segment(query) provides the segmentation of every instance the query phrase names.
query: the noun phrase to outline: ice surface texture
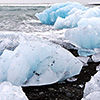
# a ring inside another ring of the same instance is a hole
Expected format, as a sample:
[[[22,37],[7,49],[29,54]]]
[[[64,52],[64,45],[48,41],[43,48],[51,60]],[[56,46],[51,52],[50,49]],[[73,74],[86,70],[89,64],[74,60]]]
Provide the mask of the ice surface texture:
[[[68,14],[70,15],[65,18],[58,17],[54,25],[55,28],[58,29],[67,28],[82,27],[87,27],[89,25],[95,26],[96,24],[96,26],[100,25],[100,8],[98,7],[93,7],[95,8],[91,8],[84,11],[80,9],[76,9],[75,12],[74,12],[70,14]]]
[[[4,82],[0,84],[0,100],[27,100],[29,99],[25,96],[24,92],[23,92],[21,87],[14,86],[10,83],[8,82]]]
[[[80,48],[79,53],[80,55],[85,56],[94,54],[99,51],[100,53],[99,47],[100,49],[100,26],[90,26],[90,25],[86,27],[79,27],[71,29],[67,29],[65,33],[66,38],[69,40],[70,40],[71,43],[79,47]],[[98,51],[95,49],[98,48]]]
[[[12,33],[9,34],[9,32],[4,33],[6,32],[0,32],[0,56],[2,54],[5,49],[12,50],[12,51],[18,46],[19,42],[18,43],[19,39],[18,36],[12,32]]]
[[[73,2],[69,2],[65,3],[55,4],[54,5],[40,13],[36,13],[36,15],[35,15],[43,24],[54,25],[55,28],[58,29],[67,28],[82,27],[87,27],[89,25],[95,26],[96,25],[100,25],[100,7],[88,8],[84,6],[81,5],[81,4]]]
[[[78,3],[73,2],[75,3],[69,2],[65,2],[67,3],[61,3],[55,4],[49,8],[40,13],[36,13],[36,17],[44,24],[51,25],[53,25],[58,17],[58,16],[62,18],[64,18],[68,16],[76,11],[76,9],[80,9],[84,11],[84,10],[88,9],[87,8]]]
[[[82,100],[100,100],[100,71],[98,71],[91,79],[90,81],[86,83],[84,91],[84,96]]]
[[[65,35],[68,41],[69,39],[71,43],[79,47],[78,52],[80,56],[88,56],[92,55],[96,53],[99,53],[100,51],[98,52],[94,49],[100,48],[100,16],[100,7],[88,8],[77,3],[67,2],[68,3],[60,4],[56,4],[52,6],[48,9],[44,10],[42,13],[36,14],[36,17],[44,24],[48,24],[53,25],[54,23],[54,27],[57,29],[67,28],[65,34]]]
[[[0,58],[0,82],[5,81],[5,80],[10,82],[16,85],[40,85],[51,84],[65,79],[73,76],[80,73],[80,71],[83,65],[81,62],[68,51],[59,46],[52,43],[50,43],[47,41],[43,41],[39,38],[37,38],[33,36],[33,39],[29,39],[26,35],[26,37],[19,36],[21,37],[19,37],[21,41],[14,51],[6,50],[4,50],[4,51]]]

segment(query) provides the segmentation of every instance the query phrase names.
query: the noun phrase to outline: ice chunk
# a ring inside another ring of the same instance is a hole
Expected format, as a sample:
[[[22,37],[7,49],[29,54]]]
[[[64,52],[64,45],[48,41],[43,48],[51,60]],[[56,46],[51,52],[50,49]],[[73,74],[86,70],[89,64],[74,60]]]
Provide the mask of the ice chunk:
[[[91,50],[86,54],[85,52],[84,55],[88,55],[90,53],[91,54],[95,54],[94,48],[95,49],[96,48],[100,48],[100,29],[99,31],[100,27],[100,26],[90,26],[90,25],[87,27],[79,27],[71,29],[67,29],[65,33],[66,38],[69,40],[70,40],[71,43],[83,49],[84,50],[89,51],[87,50]]]
[[[100,71],[100,63],[97,67],[96,65],[96,71]]]
[[[86,56],[84,57],[90,56],[96,53],[94,52],[96,51],[89,49],[80,48],[79,50],[78,48],[78,54],[81,56]]]
[[[80,9],[78,9],[74,12],[65,18],[62,19],[58,17],[54,25],[55,28],[58,29],[67,28],[82,27],[87,27],[88,25],[92,25],[93,26],[98,25],[96,26],[100,25],[100,8],[98,7],[93,7],[95,8],[91,8],[89,9],[84,11]]]
[[[84,95],[82,100],[99,100],[100,98],[100,71],[98,71],[91,79],[90,81],[86,83],[84,91]]]
[[[57,29],[61,29],[66,28],[66,25],[64,23],[64,18],[58,17],[54,25],[55,28]]]
[[[23,92],[21,87],[14,86],[10,83],[8,82],[4,82],[0,84],[0,100],[28,100],[28,98],[26,97],[24,92]]]
[[[95,62],[100,62],[100,53],[96,53],[98,54],[95,54],[92,56],[92,60]]]
[[[47,41],[43,41],[39,38],[34,37],[33,39],[29,40],[22,37],[19,38],[21,38],[21,42],[18,46],[14,51],[4,50],[4,51],[0,58],[0,70],[1,68],[0,75],[0,80],[1,82],[5,80],[17,85],[40,85],[51,84],[65,79],[73,76],[79,73],[83,65],[81,62],[68,51],[57,45],[52,43],[50,43]]]
[[[64,18],[68,16],[76,11],[75,8],[83,10],[83,11],[87,9],[87,7],[85,7],[78,3],[72,2],[67,2],[65,3],[59,3],[55,4],[49,8],[40,13],[36,13],[36,17],[44,24],[53,25],[55,22],[58,16],[62,18]],[[70,12],[71,10],[71,14]]]
[[[79,60],[85,64],[87,64],[87,63],[89,59],[89,57],[77,57]]]
[[[78,26],[81,27],[88,27],[88,25],[95,26],[100,26],[100,18],[96,17],[91,17],[93,18],[83,18],[78,22]]]
[[[100,100],[100,92],[96,91],[97,92],[93,92],[88,95],[84,98],[80,99],[83,100]]]
[[[85,13],[83,13],[82,18],[87,18],[96,17],[100,17],[100,8],[98,7],[93,7],[95,8],[91,8],[85,11]]]
[[[77,81],[77,78],[73,77],[69,78],[66,80],[69,82],[73,82]]]
[[[100,33],[98,31],[100,27],[99,26],[97,27],[87,26],[89,27],[85,27],[70,29],[68,31],[68,28],[65,34],[66,38],[68,39],[74,44],[82,48],[90,49],[99,48],[100,48],[100,44],[99,46],[100,42],[100,37],[99,39]]]
[[[80,19],[81,19],[81,14],[82,16],[83,12],[81,9],[79,9],[76,11],[75,12],[64,19],[63,17],[63,19],[58,17],[54,25],[55,28],[57,29],[70,28],[77,27],[77,24]]]

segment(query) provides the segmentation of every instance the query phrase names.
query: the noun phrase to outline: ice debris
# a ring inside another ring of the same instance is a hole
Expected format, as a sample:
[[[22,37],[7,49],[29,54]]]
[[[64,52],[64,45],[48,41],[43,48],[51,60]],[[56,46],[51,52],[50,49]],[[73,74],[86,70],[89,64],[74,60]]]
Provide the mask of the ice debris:
[[[15,86],[8,82],[2,82],[4,83],[0,83],[0,100],[28,100],[28,99],[25,94],[22,90],[22,88],[21,87]]]
[[[100,100],[100,71],[98,71],[91,79],[90,81],[86,83],[84,91],[84,95],[82,99],[83,100]]]
[[[97,51],[96,48],[99,49],[100,47],[100,26],[90,26],[90,25],[86,27],[79,27],[71,29],[67,29],[65,33],[66,38],[69,40],[70,40],[71,43],[80,48],[79,51],[79,55],[84,56],[88,56],[94,54],[98,52],[100,52],[100,50]]]
[[[9,33],[10,32],[0,32],[0,55],[2,55],[2,54],[5,49],[12,50],[13,51],[19,44],[19,40],[18,35],[14,34],[13,32]]]
[[[64,3],[59,3],[55,4],[49,8],[40,13],[36,13],[35,17],[36,16],[43,24],[53,25],[58,17],[64,18],[70,15],[76,11],[76,10],[81,9],[83,11],[88,9],[89,8],[85,7],[78,3],[74,2],[68,2]]]
[[[20,41],[21,40],[19,44],[14,51],[8,50],[4,50],[3,54],[0,57],[0,82],[7,81],[11,82],[12,84],[24,86],[35,85],[42,85],[51,84],[65,79],[73,76],[80,73],[80,71],[83,65],[81,62],[68,51],[57,45],[41,39],[42,38],[37,38],[36,36],[32,38],[32,35],[31,38],[19,36]]]
[[[90,58],[88,57],[77,57],[85,66],[87,64]]]
[[[100,64],[96,67],[96,71],[100,71]]]
[[[100,53],[95,53],[97,54],[92,55],[92,60],[95,62],[100,62]]]

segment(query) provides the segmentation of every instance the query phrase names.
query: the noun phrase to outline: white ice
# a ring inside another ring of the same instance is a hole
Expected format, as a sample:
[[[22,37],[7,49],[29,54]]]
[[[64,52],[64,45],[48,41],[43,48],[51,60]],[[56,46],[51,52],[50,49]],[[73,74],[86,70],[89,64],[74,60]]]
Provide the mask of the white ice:
[[[0,83],[0,100],[28,100],[28,99],[25,94],[22,90],[22,88],[21,87],[15,86],[8,82],[2,82],[4,83]]]
[[[71,29],[67,29],[65,33],[66,38],[69,40],[70,40],[71,43],[80,48],[79,53],[79,55],[84,56],[92,55],[93,54],[97,53],[97,50],[95,50],[96,48],[99,49],[100,47],[100,26],[92,26],[90,25],[86,27],[79,27]]]
[[[62,18],[58,17],[54,25],[55,28],[58,29],[67,28],[82,27],[87,27],[89,25],[96,26],[100,26],[100,8],[98,7],[93,7],[95,8],[91,8],[84,11],[83,10],[74,8],[69,12],[69,16],[65,17],[67,18]]]
[[[100,62],[100,53],[99,53],[92,55],[92,60],[95,62]]]
[[[3,54],[0,57],[0,82],[7,81],[11,82],[12,84],[24,86],[35,85],[40,85],[51,84],[65,79],[73,76],[80,73],[81,69],[83,65],[81,62],[68,51],[64,49],[58,45],[51,43],[46,40],[42,40],[41,38],[34,36],[31,35],[31,37],[29,36],[21,35],[21,32],[20,35],[18,33],[19,40],[19,44],[14,51],[8,50],[4,50]]]
[[[77,57],[83,64],[87,64],[89,60],[89,57],[83,57],[79,56],[81,57]]]
[[[90,81],[86,83],[84,91],[84,94],[82,100],[100,100],[100,71],[98,71],[91,79]]]
[[[99,52],[95,52],[95,49],[99,49],[100,47],[100,29],[99,31],[100,25],[100,7],[88,8],[78,3],[66,2],[68,3],[64,3],[56,4],[47,9],[40,13],[37,13],[36,16],[43,24],[47,24],[52,25],[54,24],[54,27],[57,29],[67,28],[66,31],[65,35],[66,39],[70,41],[73,44],[78,47],[79,47],[78,52],[80,56],[89,56]],[[100,50],[99,51],[100,53]]]

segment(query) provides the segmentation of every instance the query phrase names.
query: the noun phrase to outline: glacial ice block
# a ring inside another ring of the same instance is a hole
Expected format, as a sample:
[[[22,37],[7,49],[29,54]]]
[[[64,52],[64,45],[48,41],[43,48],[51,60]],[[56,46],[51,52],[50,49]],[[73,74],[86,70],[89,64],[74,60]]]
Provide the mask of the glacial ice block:
[[[7,82],[2,82],[4,83],[0,83],[0,100],[28,100],[28,99],[25,94],[22,90],[22,88],[21,87],[13,86],[11,83]]]
[[[98,71],[91,79],[90,81],[86,83],[84,91],[84,94],[82,100],[99,100],[100,98],[100,71]]]
[[[47,42],[48,41],[35,40],[35,36],[34,39],[30,41],[24,39],[14,51],[4,50],[3,54],[0,57],[0,82],[4,81],[8,81],[12,83],[12,84],[24,86],[35,85],[42,85],[51,84],[65,79],[73,76],[80,73],[80,71],[83,65],[81,62],[68,51],[57,45]]]
[[[58,29],[68,28],[72,28],[77,27],[77,24],[80,19],[81,19],[81,14],[82,16],[83,12],[81,9],[78,9],[70,15],[65,18],[60,18],[58,17],[54,25],[55,28]]]
[[[71,15],[70,13],[68,17],[67,15],[67,17],[62,19],[58,17],[54,25],[55,28],[58,29],[68,28],[83,27],[87,27],[89,25],[95,26],[96,24],[96,26],[100,25],[100,8],[98,7],[93,7],[95,8],[91,8],[84,11],[80,9],[76,9]]]
[[[95,51],[92,51],[96,48],[100,48],[100,26],[90,26],[90,25],[87,27],[79,27],[71,29],[67,29],[65,33],[66,38],[69,40],[70,40],[71,43],[77,46],[81,49],[84,49],[82,50],[87,52],[87,53],[91,52],[89,53],[94,54],[93,52]]]
[[[88,25],[95,26],[100,26],[100,17],[92,17],[90,18],[82,18],[77,24],[78,27],[88,27]]]
[[[75,8],[78,9],[84,10],[83,11],[87,9],[87,7],[85,7],[78,3],[72,2],[67,2],[65,3],[59,3],[55,4],[49,8],[40,13],[36,13],[36,15],[35,15],[43,24],[52,25],[54,24],[58,16],[59,17],[64,18],[68,16],[76,11]]]

